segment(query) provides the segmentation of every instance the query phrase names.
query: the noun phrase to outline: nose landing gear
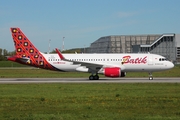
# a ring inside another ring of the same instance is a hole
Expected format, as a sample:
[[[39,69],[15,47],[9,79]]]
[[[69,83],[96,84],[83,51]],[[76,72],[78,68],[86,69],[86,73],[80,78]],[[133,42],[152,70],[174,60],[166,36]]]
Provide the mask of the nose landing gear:
[[[153,80],[153,77],[151,72],[149,72],[149,80]]]

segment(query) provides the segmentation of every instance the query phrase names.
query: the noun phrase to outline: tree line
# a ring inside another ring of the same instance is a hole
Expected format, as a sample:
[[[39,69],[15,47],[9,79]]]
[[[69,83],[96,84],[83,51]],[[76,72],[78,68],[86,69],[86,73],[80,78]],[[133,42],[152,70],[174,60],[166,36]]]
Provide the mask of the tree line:
[[[5,49],[0,48],[0,61],[6,61],[8,56],[10,56],[15,55],[15,51],[9,51]]]
[[[0,48],[0,61],[6,61],[8,56],[12,56],[15,55],[15,51],[9,51],[5,49]],[[75,49],[65,50],[61,52],[63,53],[82,53],[83,52],[83,48],[76,48]],[[53,50],[49,53],[57,53],[55,52],[57,51]]]

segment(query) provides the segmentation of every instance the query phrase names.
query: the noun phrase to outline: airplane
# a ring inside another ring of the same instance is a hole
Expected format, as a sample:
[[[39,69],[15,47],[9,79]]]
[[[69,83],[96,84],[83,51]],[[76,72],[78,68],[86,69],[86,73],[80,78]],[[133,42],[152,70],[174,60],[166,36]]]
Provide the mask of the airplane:
[[[92,54],[88,53],[78,54],[62,54],[56,47],[56,50],[57,54],[46,54],[39,51],[31,42],[25,35],[21,30],[20,28],[10,28],[10,29],[14,43],[16,54],[12,56],[8,57],[8,60],[15,62],[40,68],[45,69],[64,72],[74,72],[72,71],[81,72],[88,72],[92,74],[89,76],[89,80],[96,80],[100,79],[98,74],[103,74],[107,77],[113,77],[111,78],[121,77],[125,77],[127,72],[148,72],[149,74],[149,80],[153,80],[152,72],[167,70],[168,70],[174,67],[174,64],[170,61],[169,61],[164,57],[160,55],[147,53],[120,53],[104,54],[106,53],[98,54],[94,53]]]

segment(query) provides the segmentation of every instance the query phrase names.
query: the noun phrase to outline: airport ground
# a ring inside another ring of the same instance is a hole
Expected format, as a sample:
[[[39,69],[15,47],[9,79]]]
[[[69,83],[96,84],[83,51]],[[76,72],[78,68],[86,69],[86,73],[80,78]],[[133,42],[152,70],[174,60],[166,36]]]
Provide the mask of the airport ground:
[[[148,73],[127,73],[126,78],[116,78],[114,79],[101,76],[100,80],[89,81],[88,79],[89,73],[65,73],[39,69],[29,68],[17,68],[11,67],[11,69],[7,68],[1,68],[0,71],[0,115],[0,119],[13,119],[18,120],[23,119],[50,120],[48,119],[57,120],[66,120],[64,119],[72,120],[76,119],[91,120],[100,120],[104,119],[113,120],[120,119],[125,120],[129,119],[136,120],[175,120],[180,119],[180,75],[179,73],[180,67],[178,66],[169,71],[157,72],[153,73],[154,80],[148,80]]]
[[[102,78],[98,80],[90,80],[86,78],[0,78],[0,84],[21,84],[38,83],[74,83],[78,84],[83,83],[180,83],[180,79],[178,76],[177,78],[173,77],[174,78],[170,77],[172,78],[155,78],[154,80],[150,80],[147,78]]]

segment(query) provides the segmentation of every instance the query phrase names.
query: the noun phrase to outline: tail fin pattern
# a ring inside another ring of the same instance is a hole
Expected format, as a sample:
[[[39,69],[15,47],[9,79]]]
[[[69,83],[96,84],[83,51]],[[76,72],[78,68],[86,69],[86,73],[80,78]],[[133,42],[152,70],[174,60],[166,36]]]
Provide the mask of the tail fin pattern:
[[[16,53],[15,57],[14,55],[12,60],[12,57],[10,60],[22,63],[23,64],[25,64],[37,67],[48,69],[54,70],[57,68],[55,68],[50,64],[49,64],[42,54],[30,41],[23,33],[20,29],[21,28],[11,28],[12,35],[14,42]]]

